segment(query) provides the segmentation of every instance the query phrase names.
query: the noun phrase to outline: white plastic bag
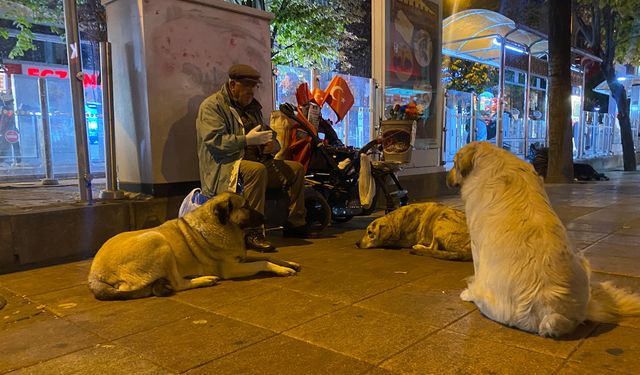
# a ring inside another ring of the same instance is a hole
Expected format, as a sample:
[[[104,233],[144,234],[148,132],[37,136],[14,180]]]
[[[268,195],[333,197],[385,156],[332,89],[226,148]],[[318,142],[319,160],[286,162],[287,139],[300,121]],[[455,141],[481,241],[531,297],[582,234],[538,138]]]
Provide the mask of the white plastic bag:
[[[365,154],[360,154],[360,168],[358,185],[359,191],[360,202],[363,208],[369,208],[371,205],[376,192],[376,188],[375,181],[371,173],[371,158]]]
[[[201,194],[201,188],[195,188],[185,197],[179,209],[179,217],[183,217],[187,213],[192,211],[201,205],[197,201],[197,196]]]

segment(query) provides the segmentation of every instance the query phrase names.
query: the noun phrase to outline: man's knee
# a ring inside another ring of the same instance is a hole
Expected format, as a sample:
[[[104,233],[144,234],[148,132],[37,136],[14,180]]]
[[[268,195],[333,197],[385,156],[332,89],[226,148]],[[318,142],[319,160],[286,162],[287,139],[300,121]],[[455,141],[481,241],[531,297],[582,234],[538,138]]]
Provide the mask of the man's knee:
[[[266,167],[262,163],[243,160],[240,168],[240,172],[243,178],[246,182],[253,181],[266,181],[268,176]]]

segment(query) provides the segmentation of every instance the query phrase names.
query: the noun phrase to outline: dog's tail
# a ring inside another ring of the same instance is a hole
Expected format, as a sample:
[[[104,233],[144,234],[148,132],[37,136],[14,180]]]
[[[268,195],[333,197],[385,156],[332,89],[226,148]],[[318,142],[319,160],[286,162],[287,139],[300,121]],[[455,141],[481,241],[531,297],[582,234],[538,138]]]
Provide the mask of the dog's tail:
[[[628,316],[640,316],[640,295],[632,293],[620,288],[615,287],[612,282],[608,281],[600,283],[591,283],[591,293],[587,311],[587,319],[594,321],[608,323],[616,323],[621,317]]]
[[[164,297],[172,294],[175,292],[166,278],[161,278],[142,288],[133,290],[120,290],[115,286],[98,279],[89,279],[89,287],[97,300],[124,300],[142,298],[152,296]]]

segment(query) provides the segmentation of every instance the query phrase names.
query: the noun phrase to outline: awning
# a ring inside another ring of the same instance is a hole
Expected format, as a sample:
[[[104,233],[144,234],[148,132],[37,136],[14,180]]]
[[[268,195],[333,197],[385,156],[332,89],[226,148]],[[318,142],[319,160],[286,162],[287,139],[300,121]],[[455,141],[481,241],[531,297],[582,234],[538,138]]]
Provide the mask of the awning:
[[[619,75],[618,80],[625,88],[628,98],[631,94],[631,88],[635,86],[640,86],[640,76],[631,74],[625,75]],[[593,89],[593,91],[601,94],[608,95],[612,95],[608,85],[606,79]]]
[[[548,42],[545,35],[517,24],[512,20],[499,13],[483,9],[469,9],[454,14],[446,18],[443,22],[443,54],[497,66],[500,65],[501,42],[507,40],[506,48],[523,53],[529,48],[534,56],[540,56],[548,53]]]

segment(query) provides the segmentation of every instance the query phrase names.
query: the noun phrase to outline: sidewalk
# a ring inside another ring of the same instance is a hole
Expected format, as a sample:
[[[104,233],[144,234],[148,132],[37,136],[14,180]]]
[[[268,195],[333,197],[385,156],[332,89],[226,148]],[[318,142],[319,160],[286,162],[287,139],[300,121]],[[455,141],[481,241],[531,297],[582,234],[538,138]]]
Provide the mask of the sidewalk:
[[[473,273],[472,264],[409,255],[406,250],[357,249],[354,244],[371,218],[357,218],[348,223],[328,228],[323,239],[293,240],[270,234],[280,251],[276,256],[301,263],[303,268],[297,276],[288,278],[266,277],[222,282],[218,286],[182,292],[168,298],[151,298],[129,301],[105,302],[95,300],[85,284],[91,260],[20,272],[0,275],[0,293],[9,303],[0,312],[0,373],[23,374],[259,374],[391,374],[396,373],[441,374],[445,373],[564,374],[640,373],[640,318],[627,319],[618,326],[586,323],[570,337],[555,341],[505,327],[484,318],[472,304],[463,302],[457,297],[465,284],[463,279]],[[640,173],[606,172],[611,181],[564,185],[547,185],[547,190],[575,245],[585,250],[595,272],[594,280],[609,280],[640,293]],[[460,199],[456,197],[438,200],[461,208]]]

